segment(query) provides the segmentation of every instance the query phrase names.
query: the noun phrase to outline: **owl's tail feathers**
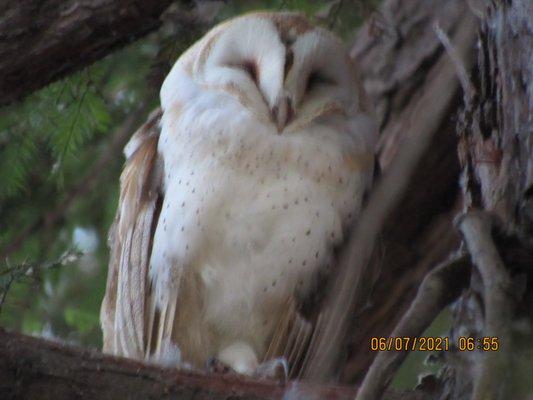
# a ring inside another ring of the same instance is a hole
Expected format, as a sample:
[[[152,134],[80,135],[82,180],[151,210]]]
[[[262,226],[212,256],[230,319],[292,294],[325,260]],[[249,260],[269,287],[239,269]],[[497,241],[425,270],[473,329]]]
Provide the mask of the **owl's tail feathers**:
[[[289,367],[289,378],[298,378],[313,332],[313,325],[298,312],[294,299],[290,299],[289,303],[279,321],[263,361],[264,362],[280,357],[284,358],[287,362]]]

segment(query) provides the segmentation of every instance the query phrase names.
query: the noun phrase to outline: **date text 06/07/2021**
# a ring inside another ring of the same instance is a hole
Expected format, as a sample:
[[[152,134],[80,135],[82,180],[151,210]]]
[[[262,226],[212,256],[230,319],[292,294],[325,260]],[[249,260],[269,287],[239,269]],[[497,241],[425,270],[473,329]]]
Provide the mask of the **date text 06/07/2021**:
[[[479,338],[471,337],[459,337],[456,342],[448,337],[372,337],[370,340],[370,349],[373,351],[448,351],[452,348],[462,351],[472,351],[476,350],[487,351],[499,351],[500,345],[498,337],[483,337]]]

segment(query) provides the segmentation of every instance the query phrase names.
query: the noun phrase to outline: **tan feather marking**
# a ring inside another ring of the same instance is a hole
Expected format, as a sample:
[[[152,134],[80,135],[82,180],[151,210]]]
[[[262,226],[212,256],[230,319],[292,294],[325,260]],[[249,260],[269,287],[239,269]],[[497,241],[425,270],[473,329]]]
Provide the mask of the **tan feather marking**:
[[[357,154],[343,154],[343,166],[350,171],[355,172],[363,171],[365,170],[369,170],[373,168],[374,162],[374,158],[373,154],[369,153],[361,153]]]
[[[305,15],[301,13],[264,13],[265,16],[272,20],[282,39],[283,43],[291,43],[296,37],[314,29],[314,26],[309,21]]]
[[[216,41],[220,36],[222,32],[218,31],[212,34],[206,41],[200,51],[194,64],[194,70],[193,72],[197,73],[203,70]]]

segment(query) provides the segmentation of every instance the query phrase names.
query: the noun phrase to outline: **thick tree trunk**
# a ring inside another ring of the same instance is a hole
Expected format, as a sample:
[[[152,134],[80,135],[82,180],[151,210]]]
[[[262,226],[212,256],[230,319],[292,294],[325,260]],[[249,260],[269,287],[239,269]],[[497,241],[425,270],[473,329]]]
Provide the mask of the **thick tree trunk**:
[[[25,0],[7,0],[0,5],[0,106],[13,102],[53,81],[72,73],[107,55],[118,47],[131,42],[156,29],[161,25],[160,16],[173,0],[47,0],[43,1]]]

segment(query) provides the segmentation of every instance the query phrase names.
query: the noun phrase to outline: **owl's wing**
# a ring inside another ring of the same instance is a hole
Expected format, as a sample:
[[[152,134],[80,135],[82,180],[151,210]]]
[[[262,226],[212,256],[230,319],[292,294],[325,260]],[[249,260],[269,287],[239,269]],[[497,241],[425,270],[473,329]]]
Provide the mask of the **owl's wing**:
[[[162,202],[161,184],[162,178],[160,161],[157,156],[157,146],[160,132],[159,125],[162,113],[159,108],[151,114],[147,122],[133,135],[125,149],[127,159],[120,181],[120,199],[114,222],[109,235],[109,243],[111,252],[105,297],[103,301],[100,315],[104,338],[103,351],[111,353],[141,359],[147,355],[153,320],[150,304],[151,297],[148,273],[152,243]]]

